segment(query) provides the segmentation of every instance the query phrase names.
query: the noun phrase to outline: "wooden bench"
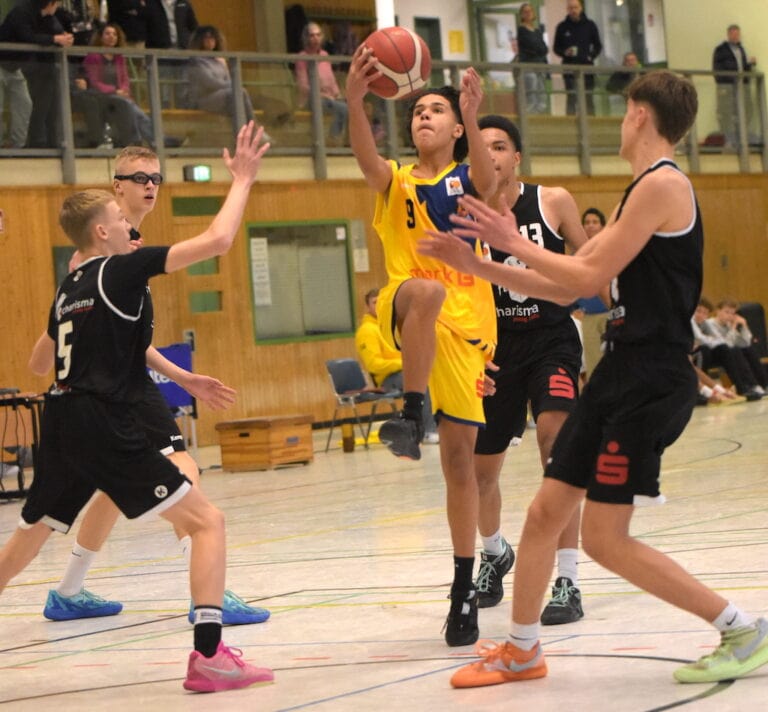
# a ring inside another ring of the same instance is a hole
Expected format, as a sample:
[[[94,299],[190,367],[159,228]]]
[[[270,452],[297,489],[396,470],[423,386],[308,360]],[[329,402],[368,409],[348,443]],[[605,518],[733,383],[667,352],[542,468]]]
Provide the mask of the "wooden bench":
[[[223,469],[228,471],[261,470],[271,469],[280,465],[306,463],[313,462],[312,415],[289,415],[287,416],[269,416],[221,422],[214,427],[219,432]]]

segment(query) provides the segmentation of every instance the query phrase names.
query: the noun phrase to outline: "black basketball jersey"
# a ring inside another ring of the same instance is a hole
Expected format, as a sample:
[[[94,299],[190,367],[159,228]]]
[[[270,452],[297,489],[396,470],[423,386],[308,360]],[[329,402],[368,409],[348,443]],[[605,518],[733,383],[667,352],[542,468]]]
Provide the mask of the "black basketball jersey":
[[[51,394],[63,392],[87,393],[118,402],[137,402],[143,396],[146,377],[145,351],[151,343],[153,314],[147,281],[150,277],[163,273],[169,247],[146,247],[129,254],[90,258],[66,277],[59,288],[49,316],[48,334],[56,343],[55,379]]]
[[[689,350],[692,346],[691,319],[701,292],[702,280],[703,229],[699,207],[691,185],[691,198],[695,211],[690,224],[678,233],[655,233],[640,252],[611,283],[612,308],[609,313],[606,338],[609,342],[678,345]],[[680,170],[671,160],[663,159],[658,161],[631,183],[626,190],[617,213],[617,223],[621,218],[623,208],[632,190],[648,174],[665,166]]]
[[[494,284],[493,288],[498,330],[521,330],[553,325],[570,318],[569,309],[545,300],[533,298]],[[547,222],[541,208],[541,185],[521,183],[519,196],[512,210],[517,220],[520,233],[542,248],[562,255],[565,251],[565,241]],[[526,265],[515,257],[495,249],[491,248],[490,252],[493,261],[524,269]]]

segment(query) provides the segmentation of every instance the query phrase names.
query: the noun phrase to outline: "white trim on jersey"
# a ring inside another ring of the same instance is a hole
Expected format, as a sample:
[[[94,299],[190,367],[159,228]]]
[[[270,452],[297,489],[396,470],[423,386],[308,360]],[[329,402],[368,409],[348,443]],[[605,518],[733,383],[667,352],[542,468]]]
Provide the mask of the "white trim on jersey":
[[[143,310],[144,298],[142,297],[138,313],[136,316],[129,315],[122,312],[108,299],[103,287],[103,270],[110,258],[108,256],[99,267],[98,278],[97,282],[100,296],[109,309],[122,318],[128,321],[136,322],[140,319]]]
[[[690,180],[679,168],[676,164],[668,159],[660,159],[651,166],[652,168],[662,162],[666,162],[667,166],[681,174],[685,178],[688,183],[693,207],[693,213],[691,222],[688,226],[679,231],[671,232],[659,232],[653,234],[656,236],[666,238],[672,238],[687,234],[692,230],[696,222],[698,215],[698,208],[695,197],[694,189]]]
[[[551,234],[556,238],[564,242],[564,237],[557,232],[550,224],[543,209],[542,203],[541,192],[542,186],[540,184],[536,184],[536,189],[537,207],[540,214],[545,225]],[[521,182],[520,185],[520,194],[523,195],[525,188],[525,184]]]

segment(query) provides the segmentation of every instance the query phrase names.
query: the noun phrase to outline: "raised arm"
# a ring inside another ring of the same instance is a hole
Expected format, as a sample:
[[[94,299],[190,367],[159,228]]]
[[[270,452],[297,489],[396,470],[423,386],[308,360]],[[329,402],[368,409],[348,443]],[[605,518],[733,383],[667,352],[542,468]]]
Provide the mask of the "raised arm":
[[[350,144],[356,159],[368,185],[378,193],[386,193],[392,179],[392,171],[391,164],[379,155],[370,124],[366,115],[363,101],[371,81],[382,75],[375,68],[375,55],[363,44],[358,47],[352,58],[346,84],[346,98],[348,109]]]
[[[477,116],[483,96],[480,77],[474,68],[469,68],[464,74],[461,81],[460,104],[465,132],[468,141],[470,170],[470,178],[475,189],[483,200],[488,200],[495,194],[497,185],[495,168],[490,155],[485,145],[478,125]]]
[[[229,250],[239,229],[252,186],[255,181],[263,155],[269,147],[268,143],[258,146],[263,134],[263,128],[255,129],[254,121],[251,121],[240,129],[237,138],[235,156],[230,156],[229,150],[225,148],[223,154],[224,161],[233,178],[229,191],[223,205],[207,230],[198,236],[173,245],[168,252],[165,268],[166,272],[172,272],[209,258],[224,254]]]

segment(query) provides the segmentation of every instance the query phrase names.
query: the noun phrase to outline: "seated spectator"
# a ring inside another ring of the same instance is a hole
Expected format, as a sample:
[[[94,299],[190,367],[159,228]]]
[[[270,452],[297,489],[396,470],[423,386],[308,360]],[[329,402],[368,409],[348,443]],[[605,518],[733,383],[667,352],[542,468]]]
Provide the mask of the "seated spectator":
[[[705,372],[713,366],[723,368],[730,379],[735,384],[738,395],[743,395],[749,400],[759,400],[763,397],[764,391],[757,382],[741,350],[728,344],[725,339],[717,334],[709,320],[712,310],[712,305],[706,298],[700,299],[693,317],[691,321],[695,348],[695,364]]]
[[[214,113],[222,114],[232,117],[235,132],[240,128],[236,121],[235,106],[235,95],[227,60],[223,57],[204,56],[190,59],[188,73],[191,107]],[[190,41],[189,49],[210,52],[226,52],[226,42],[221,32],[211,24],[197,27]],[[254,117],[252,101],[247,91],[243,90],[242,95],[246,122]],[[265,143],[272,140],[266,132],[263,136]]]
[[[343,140],[343,135],[346,128],[348,108],[341,95],[341,91],[336,80],[331,63],[327,61],[321,61],[316,64],[322,105],[324,113],[330,113],[333,118],[330,130],[329,141],[335,145],[340,145]],[[323,48],[323,32],[318,24],[311,22],[305,26],[302,35],[303,50],[298,55],[329,56]],[[308,64],[306,61],[297,61],[295,65],[295,73],[299,94],[299,105],[305,108],[309,106],[310,88]]]
[[[743,396],[738,396],[731,390],[724,387],[699,368],[694,364],[692,364],[698,380],[698,396],[697,405],[711,405],[732,404],[742,402],[746,400]]]
[[[71,109],[73,113],[80,114],[85,124],[84,134],[76,129],[74,138],[76,147],[95,148],[104,143],[106,121],[105,116],[105,96],[89,89],[82,63],[69,60]]]
[[[707,320],[707,324],[713,333],[722,338],[728,345],[741,351],[757,384],[757,388],[764,396],[768,383],[768,377],[754,346],[754,338],[744,317],[737,313],[740,304],[732,299],[723,299],[718,303],[715,315]]]
[[[111,127],[114,144],[121,147],[143,143],[154,145],[154,139],[151,120],[132,99],[125,57],[118,54],[88,54],[83,63],[89,90],[99,93],[105,97],[104,118]],[[107,23],[95,36],[93,45],[106,48],[115,48],[124,47],[125,37],[121,28],[113,23]]]
[[[358,354],[364,368],[370,374],[375,386],[390,390],[403,391],[402,357],[400,352],[392,349],[382,337],[378,322],[376,307],[379,289],[373,289],[365,294],[366,311],[355,335],[355,341]],[[425,428],[423,443],[437,444],[439,440],[436,423],[432,410],[431,399],[426,391],[422,416]]]
[[[621,71],[617,71],[610,75],[606,86],[606,90],[611,93],[622,93],[639,74],[634,72]],[[641,66],[635,53],[630,51],[625,54],[622,62],[622,66],[632,68]]]

